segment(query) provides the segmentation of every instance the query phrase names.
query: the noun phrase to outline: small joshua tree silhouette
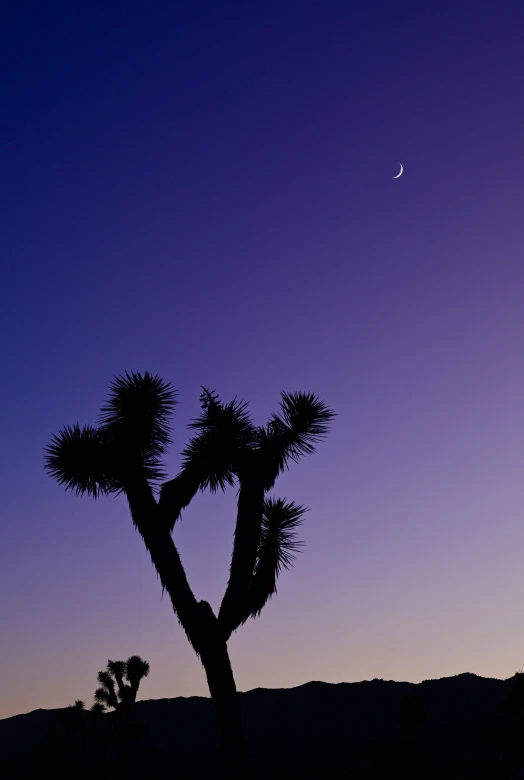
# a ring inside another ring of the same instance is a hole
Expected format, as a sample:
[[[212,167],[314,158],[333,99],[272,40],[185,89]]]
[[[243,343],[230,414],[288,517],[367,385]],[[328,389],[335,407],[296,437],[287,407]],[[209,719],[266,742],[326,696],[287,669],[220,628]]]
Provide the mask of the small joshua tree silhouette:
[[[148,662],[136,655],[131,657],[126,661],[116,661],[108,660],[106,669],[98,672],[98,681],[100,685],[94,693],[95,702],[90,710],[95,713],[101,713],[108,707],[114,709],[116,713],[119,744],[119,773],[122,778],[127,778],[129,773],[129,746],[132,726],[131,719],[132,712],[141,680],[149,674],[150,668]]]

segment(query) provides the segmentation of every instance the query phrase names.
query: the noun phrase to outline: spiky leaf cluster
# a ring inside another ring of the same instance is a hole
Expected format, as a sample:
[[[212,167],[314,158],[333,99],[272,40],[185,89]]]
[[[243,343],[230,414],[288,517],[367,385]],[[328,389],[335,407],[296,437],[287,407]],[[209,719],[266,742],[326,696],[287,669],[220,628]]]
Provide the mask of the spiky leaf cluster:
[[[269,599],[277,592],[276,582],[281,570],[290,568],[303,543],[297,539],[297,529],[303,521],[307,508],[285,500],[269,498],[265,500],[262,517],[262,529],[253,578],[249,590],[246,613],[241,622],[243,623],[250,617],[258,617]]]
[[[143,375],[132,373],[116,378],[110,387],[111,394],[107,403],[101,410],[98,429],[92,426],[65,426],[57,435],[53,435],[50,443],[46,448],[45,466],[49,474],[68,489],[75,490],[77,494],[87,494],[95,498],[102,494],[106,495],[122,491],[128,483],[138,476],[142,476],[152,485],[167,478],[160,459],[170,442],[168,421],[175,403],[175,393],[169,384],[147,372]]]
[[[154,458],[164,454],[171,441],[169,434],[169,421],[176,402],[176,394],[169,384],[164,382],[158,375],[154,376],[147,372],[143,375],[127,371],[124,376],[116,377],[110,386],[111,394],[107,403],[102,407],[99,417],[100,428],[123,448],[135,451],[145,458]]]
[[[335,414],[314,393],[300,392],[289,393],[281,392],[280,414],[274,412],[267,425],[258,429],[258,447],[267,454],[267,460],[269,464],[267,490],[272,487],[277,476],[289,466],[290,462],[297,462],[301,457],[315,452],[315,443],[323,439]]]
[[[106,495],[114,491],[116,486],[115,475],[111,473],[111,465],[101,432],[92,426],[86,425],[81,428],[78,423],[72,426],[65,426],[57,435],[53,435],[50,444],[45,448],[46,452],[45,466],[49,474],[68,489],[75,490],[77,495],[86,493],[96,499],[101,493]]]
[[[208,488],[213,492],[234,484],[242,454],[253,447],[256,439],[256,430],[247,412],[248,404],[234,400],[227,403],[222,403],[216,393],[204,388],[200,398],[203,411],[200,417],[190,423],[189,428],[198,431],[182,452],[182,468],[198,473],[201,490]]]
[[[139,656],[135,655],[130,657],[125,664],[125,676],[131,687],[137,689],[141,680],[149,675],[150,669],[148,662],[144,660]]]
[[[297,540],[296,530],[303,521],[303,517],[307,508],[292,502],[287,502],[283,499],[276,499],[270,498],[265,501],[262,519],[262,529],[257,564],[256,573],[262,561],[267,557],[273,561],[277,576],[283,568],[288,569],[296,557],[295,553],[299,552],[303,542]]]

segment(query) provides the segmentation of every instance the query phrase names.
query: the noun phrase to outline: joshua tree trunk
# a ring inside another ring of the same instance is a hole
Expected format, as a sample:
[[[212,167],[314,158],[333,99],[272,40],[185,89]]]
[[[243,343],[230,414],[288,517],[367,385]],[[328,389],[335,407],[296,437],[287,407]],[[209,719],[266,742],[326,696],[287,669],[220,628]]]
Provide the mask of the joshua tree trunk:
[[[208,602],[200,601],[197,606],[197,632],[195,638],[195,646],[205,670],[210,694],[213,702],[224,753],[228,767],[230,780],[251,780],[252,776],[246,740],[239,704],[236,687],[228,652],[226,638],[222,632],[217,618]]]
[[[226,642],[216,641],[206,646],[201,653],[201,659],[204,666],[211,696],[214,705],[218,726],[231,780],[250,780],[253,776],[250,771],[247,746],[240,710],[235,682],[229,657]]]

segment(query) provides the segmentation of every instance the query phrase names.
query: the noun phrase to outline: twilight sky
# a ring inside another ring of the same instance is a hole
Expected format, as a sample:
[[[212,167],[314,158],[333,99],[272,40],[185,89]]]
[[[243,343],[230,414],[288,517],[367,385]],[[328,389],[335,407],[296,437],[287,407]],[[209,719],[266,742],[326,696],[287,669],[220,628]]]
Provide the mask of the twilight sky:
[[[0,557],[0,717],[92,699],[97,673],[109,660],[140,654],[152,667],[140,690],[141,699],[208,694],[204,673],[170,608],[122,497],[93,500],[64,492],[44,471],[43,448],[64,423],[94,423],[113,376],[128,370],[157,372],[180,391],[168,468],[175,475],[190,420],[198,415],[201,384],[217,389],[223,399],[249,399],[255,422],[262,423],[277,408],[280,390],[313,390],[339,413],[327,441],[277,482],[276,494],[311,507],[302,531],[305,548],[258,621],[251,621],[234,635],[229,646],[239,688],[292,687],[313,679],[334,682],[378,678],[415,681],[465,672],[506,679],[524,666],[523,571],[524,539],[524,303],[523,6],[520,0],[473,0],[355,3],[339,0],[81,2],[21,0],[3,4],[0,14],[1,181],[0,198],[1,324],[3,341]],[[236,491],[220,496],[200,495],[176,527],[175,538],[195,593],[217,609],[227,581]]]

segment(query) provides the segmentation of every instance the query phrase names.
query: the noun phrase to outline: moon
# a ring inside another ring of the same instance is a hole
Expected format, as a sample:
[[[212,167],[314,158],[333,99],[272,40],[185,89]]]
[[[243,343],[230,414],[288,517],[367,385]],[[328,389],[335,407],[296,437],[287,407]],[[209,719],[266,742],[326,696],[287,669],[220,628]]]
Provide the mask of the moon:
[[[400,165],[400,172],[395,176],[391,178],[397,179],[402,175],[403,171],[403,167],[401,163],[399,163]]]

